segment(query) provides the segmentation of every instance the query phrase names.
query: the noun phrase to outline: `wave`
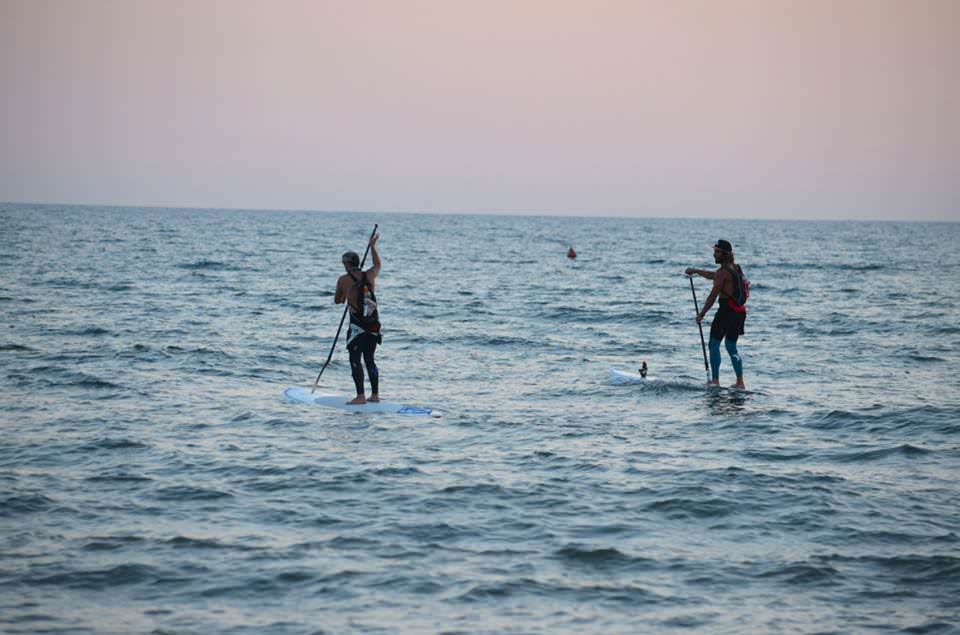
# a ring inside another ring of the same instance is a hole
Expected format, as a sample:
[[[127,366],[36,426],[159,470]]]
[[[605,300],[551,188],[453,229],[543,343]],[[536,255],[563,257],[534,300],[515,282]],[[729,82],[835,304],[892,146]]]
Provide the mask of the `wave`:
[[[241,551],[257,551],[264,548],[247,545],[242,545],[230,544],[211,538],[194,538],[179,536],[165,540],[163,544],[179,549],[210,549],[214,550],[227,549]]]
[[[482,483],[473,485],[454,485],[445,487],[439,492],[442,494],[452,494],[469,496],[488,497],[501,500],[508,495],[508,490],[499,485],[490,483]]]
[[[200,487],[188,486],[171,486],[154,491],[150,493],[150,497],[156,500],[171,501],[192,501],[215,500],[225,498],[232,498],[232,494],[213,489],[208,489]]]
[[[144,538],[137,536],[111,536],[107,537],[97,537],[89,538],[90,542],[87,543],[81,548],[85,551],[111,551],[121,549],[144,542]]]
[[[857,546],[870,545],[877,545],[898,546],[911,545],[923,548],[938,543],[947,546],[960,544],[960,536],[953,532],[932,534],[926,533],[910,533],[906,531],[896,531],[876,529],[865,527],[848,527],[839,528],[831,533],[837,537],[831,540],[837,543],[849,544]]]
[[[123,390],[122,386],[106,380],[79,372],[72,371],[56,366],[39,366],[25,370],[31,374],[10,373],[8,378],[13,380],[22,387],[34,387],[39,386],[45,388],[77,388],[114,391]],[[116,395],[111,395],[101,398],[111,398]]]
[[[145,476],[123,472],[111,472],[113,473],[100,474],[86,478],[85,481],[97,483],[102,482],[131,483],[146,482],[150,482],[154,479]]]
[[[100,337],[114,334],[110,330],[100,327],[87,327],[79,330],[72,331],[67,334],[71,335],[85,337]]]
[[[0,344],[0,352],[34,352],[34,349],[28,346],[17,344]]]
[[[180,269],[199,271],[240,271],[241,269],[223,262],[214,260],[203,259],[188,263],[177,264],[176,267]]]
[[[114,357],[118,359],[155,359],[161,356],[169,357],[170,356],[162,352],[155,353],[152,347],[146,344],[137,343],[125,350],[120,350],[115,353]]]
[[[586,602],[607,602],[635,606],[650,604],[672,603],[677,601],[660,595],[648,589],[633,585],[601,584],[585,584],[579,585],[573,582],[564,584],[545,582],[525,577],[501,582],[491,582],[476,584],[456,598],[458,601],[472,603],[478,602],[501,601],[519,596],[529,596],[581,603]]]
[[[42,282],[43,287],[56,289],[94,289],[97,287],[93,284],[88,282],[83,282],[70,278],[60,277],[58,278],[52,278]]]
[[[915,431],[925,429],[945,433],[960,433],[960,408],[940,407],[925,405],[911,408],[884,410],[877,412],[863,412],[844,410],[831,410],[817,416],[806,424],[810,427],[823,430],[866,430],[871,432],[885,430],[909,429]]]
[[[149,446],[143,443],[129,439],[123,438],[108,438],[110,437],[97,440],[84,445],[81,449],[84,451],[109,450],[138,449],[148,448]]]
[[[66,382],[53,385],[64,385],[72,387],[93,389],[98,390],[122,390],[123,387],[112,382],[94,377],[85,377],[78,380]]]
[[[841,574],[835,567],[822,563],[815,564],[808,562],[799,562],[797,563],[790,563],[755,574],[755,577],[763,579],[775,579],[787,584],[795,585],[834,586],[840,584]]]
[[[957,589],[957,581],[960,577],[960,557],[951,555],[926,555],[914,554],[890,556],[848,556],[836,554],[824,558],[834,565],[850,565],[865,566],[872,570],[874,576],[899,585],[949,585]]]
[[[906,356],[908,360],[924,363],[942,363],[948,361],[940,357],[928,355],[916,354],[910,354]]]
[[[449,341],[458,341],[471,346],[486,347],[521,346],[526,347],[534,345],[542,349],[544,345],[543,341],[539,339],[530,339],[521,337],[506,335],[483,335],[471,333],[449,338]]]
[[[931,454],[935,451],[908,444],[902,444],[894,447],[848,452],[840,452],[828,454],[827,458],[836,462],[845,463],[849,463],[870,462],[894,456],[902,456],[910,458],[914,458]]]
[[[21,494],[4,497],[0,501],[0,517],[7,517],[25,514],[45,512],[49,511],[55,506],[55,502],[46,496],[41,494]]]
[[[955,631],[956,627],[955,622],[939,621],[933,620],[920,625],[905,628],[902,632],[912,635],[925,635],[929,633],[951,633]],[[897,592],[898,597],[902,592]]]
[[[255,598],[288,593],[290,585],[299,585],[307,582],[324,583],[321,587],[324,591],[334,591],[342,588],[350,583],[353,578],[368,575],[364,572],[345,570],[329,575],[322,575],[315,570],[292,569],[269,576],[261,576],[243,579],[236,583],[212,586],[199,591],[199,595],[204,598],[230,597],[235,598]],[[271,632],[268,628],[259,632]]]
[[[554,552],[553,557],[567,564],[578,566],[587,566],[599,569],[622,568],[636,566],[649,567],[655,565],[657,561],[646,557],[636,557],[630,556],[613,547],[593,547],[573,544]]]
[[[661,513],[672,519],[693,518],[716,518],[728,515],[735,511],[736,505],[728,501],[717,498],[701,499],[682,498],[678,497],[656,501],[648,504],[643,508],[647,511]]]
[[[754,459],[764,461],[779,462],[802,461],[809,459],[811,455],[809,452],[793,452],[786,450],[746,450],[741,454],[746,458]]]
[[[101,591],[111,588],[155,581],[161,577],[158,569],[148,565],[140,564],[124,564],[106,569],[60,573],[46,576],[31,576],[19,578],[26,584],[34,586],[52,586],[83,590]]]
[[[222,350],[214,348],[208,348],[203,346],[189,349],[181,347],[177,345],[168,345],[165,349],[166,352],[172,354],[182,354],[194,355],[200,357],[216,357],[226,359],[233,359],[233,355]]]

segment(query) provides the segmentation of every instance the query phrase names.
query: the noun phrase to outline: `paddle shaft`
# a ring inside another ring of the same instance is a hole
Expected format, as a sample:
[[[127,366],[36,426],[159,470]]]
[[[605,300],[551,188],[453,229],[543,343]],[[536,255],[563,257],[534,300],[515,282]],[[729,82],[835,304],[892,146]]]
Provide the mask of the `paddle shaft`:
[[[697,322],[701,341],[706,372],[708,376],[708,381],[710,378],[710,370],[706,351],[706,347],[703,332],[702,325],[699,321]],[[688,276],[695,306],[696,315],[699,317],[700,313],[693,280],[693,276]]]
[[[349,298],[345,298],[345,307],[334,340],[327,358],[320,370],[313,386],[311,389],[311,395],[314,392],[324,371],[329,364],[331,360],[349,308]],[[370,249],[370,244],[378,228],[378,224],[375,224],[362,259],[360,263],[360,269],[362,269]]]

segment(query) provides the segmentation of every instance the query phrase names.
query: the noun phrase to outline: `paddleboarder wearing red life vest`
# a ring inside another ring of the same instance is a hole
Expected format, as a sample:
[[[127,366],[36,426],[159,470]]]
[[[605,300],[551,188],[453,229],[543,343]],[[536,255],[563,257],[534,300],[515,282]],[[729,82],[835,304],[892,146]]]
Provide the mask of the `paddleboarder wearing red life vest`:
[[[714,260],[720,267],[715,271],[706,270],[690,267],[684,272],[689,276],[696,274],[713,281],[713,287],[696,319],[700,324],[718,296],[720,303],[711,325],[709,350],[711,373],[711,384],[719,384],[719,369],[721,361],[720,345],[723,340],[736,375],[735,388],[745,388],[743,376],[742,359],[737,348],[737,339],[743,334],[747,310],[745,305],[749,292],[749,282],[745,277],[740,266],[735,263],[733,249],[730,242],[720,239],[714,246]]]
[[[360,256],[354,252],[345,252],[341,259],[347,274],[340,276],[337,282],[335,296],[335,304],[348,303],[350,321],[347,334],[347,342],[351,371],[356,390],[356,397],[346,404],[353,405],[369,402],[379,402],[379,373],[374,358],[375,350],[381,340],[379,316],[376,303],[375,282],[381,268],[381,261],[376,248],[376,243],[380,234],[374,234],[369,241],[370,252],[374,265],[365,272],[360,269]],[[369,399],[365,397],[364,382],[364,365],[371,384],[371,394]]]

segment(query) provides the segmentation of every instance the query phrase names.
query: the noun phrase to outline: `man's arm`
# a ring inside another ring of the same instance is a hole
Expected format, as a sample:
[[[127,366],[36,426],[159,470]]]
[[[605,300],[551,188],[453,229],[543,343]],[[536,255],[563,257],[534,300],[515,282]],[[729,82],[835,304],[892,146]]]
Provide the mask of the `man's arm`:
[[[381,267],[381,261],[376,247],[376,243],[380,237],[378,233],[371,238],[369,245],[370,245],[370,251],[373,263],[373,267],[367,271],[368,279],[373,279],[379,274]]]
[[[342,277],[337,280],[337,282],[334,300],[335,304],[342,304],[345,300],[345,294],[343,290]]]
[[[713,280],[715,277],[715,272],[708,270],[694,268],[690,267],[685,270],[685,274],[689,276],[692,275],[699,275],[705,278]]]
[[[714,279],[714,285],[705,301],[702,309],[697,318],[698,323],[702,321],[713,304],[721,291],[724,283],[726,273],[721,270],[710,277]]]

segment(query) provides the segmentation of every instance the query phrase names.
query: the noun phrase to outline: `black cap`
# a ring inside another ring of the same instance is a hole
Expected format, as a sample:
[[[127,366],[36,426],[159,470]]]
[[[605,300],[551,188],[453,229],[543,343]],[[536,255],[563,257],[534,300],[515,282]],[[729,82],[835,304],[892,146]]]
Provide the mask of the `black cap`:
[[[732,253],[733,249],[731,243],[726,240],[720,239],[716,243],[713,247],[723,251]]]

